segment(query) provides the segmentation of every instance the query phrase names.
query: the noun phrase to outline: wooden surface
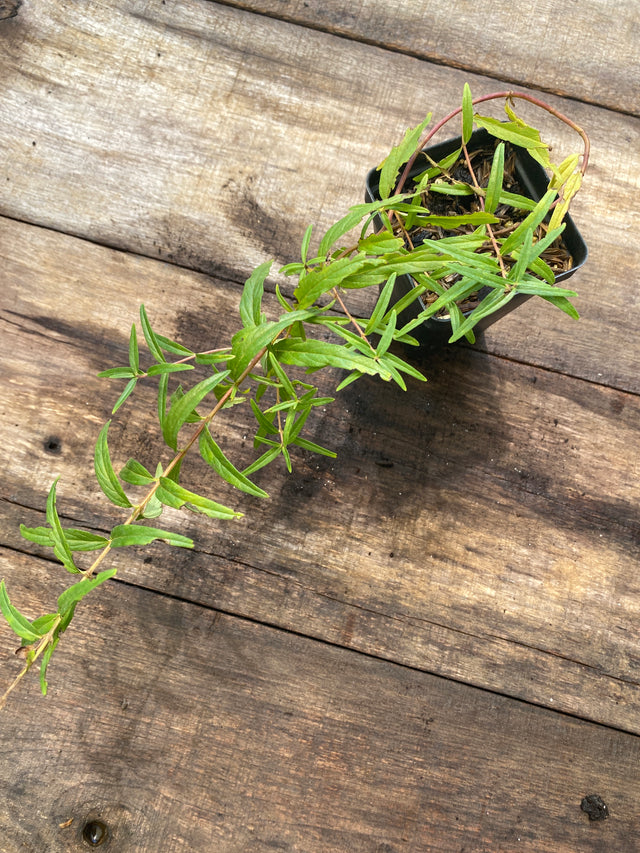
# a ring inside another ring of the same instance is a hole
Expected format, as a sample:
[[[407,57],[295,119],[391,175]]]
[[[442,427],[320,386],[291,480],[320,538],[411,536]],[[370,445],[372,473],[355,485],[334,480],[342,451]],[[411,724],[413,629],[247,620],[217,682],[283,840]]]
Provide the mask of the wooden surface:
[[[36,615],[54,602],[65,572],[19,536],[18,525],[43,523],[46,491],[59,474],[59,507],[65,523],[103,530],[122,519],[99,495],[91,473],[93,444],[118,392],[95,373],[126,360],[128,330],[143,300],[157,329],[199,349],[225,342],[235,329],[240,286],[253,266],[267,257],[289,262],[309,221],[321,230],[363,196],[363,175],[427,108],[440,115],[457,103],[466,78],[476,95],[513,85],[538,86],[591,133],[593,164],[573,214],[591,249],[589,262],[575,279],[582,318],[577,324],[532,301],[490,330],[475,349],[454,347],[424,364],[430,382],[401,391],[367,379],[349,388],[311,424],[311,434],[340,453],[337,462],[300,453],[294,474],[266,470],[255,479],[272,494],[269,503],[217,492],[247,514],[240,522],[224,525],[172,515],[171,527],[197,539],[193,553],[155,547],[117,556],[118,578],[83,606],[50,669],[51,695],[42,700],[33,682],[12,698],[0,721],[0,777],[7,794],[0,806],[0,850],[82,851],[85,821],[98,818],[108,824],[112,850],[335,851],[640,851],[638,736],[640,732],[639,423],[640,357],[635,316],[640,250],[631,230],[638,208],[640,122],[637,105],[637,25],[632,2],[618,4],[616,36],[601,25],[612,4],[587,2],[572,16],[573,35],[553,36],[562,3],[537,4],[541,44],[527,45],[534,8],[519,0],[509,8],[514,34],[470,3],[247,3],[25,0],[17,16],[0,22],[0,445],[3,449],[0,571],[19,606]],[[152,467],[160,450],[148,389],[149,414],[126,409],[113,422],[110,443],[117,466],[133,454]],[[246,414],[237,406],[220,425],[220,443],[243,462]],[[17,669],[9,630],[0,627],[0,688]],[[591,823],[579,804],[590,793],[603,796],[612,815]],[[193,489],[216,489],[196,460],[187,470]],[[562,150],[573,142],[562,126],[541,120]],[[465,51],[460,32],[476,36]]]

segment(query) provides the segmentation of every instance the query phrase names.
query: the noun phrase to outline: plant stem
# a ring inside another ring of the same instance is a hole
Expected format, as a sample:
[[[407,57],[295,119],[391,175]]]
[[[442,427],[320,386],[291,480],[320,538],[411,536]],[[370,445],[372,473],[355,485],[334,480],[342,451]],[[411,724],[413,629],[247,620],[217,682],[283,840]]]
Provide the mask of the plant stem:
[[[32,655],[28,657],[26,664],[0,698],[0,711],[4,709],[8,698],[13,691],[19,684],[22,679],[29,671],[39,656],[44,652],[51,641],[53,640],[54,634],[60,623],[62,617],[59,614],[58,617],[49,631],[45,635],[41,637]]]
[[[587,169],[590,151],[590,143],[589,138],[585,131],[569,118],[548,104],[533,96],[525,93],[510,91],[501,91],[473,99],[473,105],[497,99],[511,100],[518,99],[527,101],[548,112],[570,127],[582,138],[584,145],[583,159],[581,172],[584,176]],[[425,135],[418,144],[414,153],[406,164],[396,188],[394,194],[399,194],[402,190],[414,163],[422,150],[439,130],[452,119],[462,112],[462,107],[459,107],[438,122]]]

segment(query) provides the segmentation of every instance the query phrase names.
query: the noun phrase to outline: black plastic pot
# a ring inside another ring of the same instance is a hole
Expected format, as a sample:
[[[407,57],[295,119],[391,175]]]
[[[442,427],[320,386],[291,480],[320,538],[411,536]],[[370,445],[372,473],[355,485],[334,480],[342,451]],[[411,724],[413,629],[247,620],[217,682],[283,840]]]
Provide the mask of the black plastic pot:
[[[523,194],[537,201],[545,194],[548,184],[548,177],[543,167],[530,156],[525,149],[516,148],[516,174]],[[446,344],[452,333],[450,319],[431,317],[410,333],[427,349],[437,349]],[[588,254],[587,247],[571,217],[568,213],[565,217],[566,226],[563,235],[564,242],[573,259],[573,266],[568,270],[558,274],[555,279],[557,283],[563,282],[585,263]],[[531,295],[517,294],[508,304],[491,315],[479,321],[473,330],[477,334],[524,303]],[[457,137],[424,149],[436,163],[461,146],[461,137]],[[392,297],[392,305],[414,288],[416,282],[409,274],[397,277]],[[365,200],[369,202],[379,199],[379,172],[374,168],[367,176]],[[470,152],[484,147],[494,139],[487,131],[481,129],[474,132],[467,147]],[[398,325],[403,325],[414,319],[421,311],[421,304],[417,300],[400,313]],[[423,172],[426,167],[425,161],[420,158],[411,171],[409,180]],[[379,219],[375,227],[382,227]]]

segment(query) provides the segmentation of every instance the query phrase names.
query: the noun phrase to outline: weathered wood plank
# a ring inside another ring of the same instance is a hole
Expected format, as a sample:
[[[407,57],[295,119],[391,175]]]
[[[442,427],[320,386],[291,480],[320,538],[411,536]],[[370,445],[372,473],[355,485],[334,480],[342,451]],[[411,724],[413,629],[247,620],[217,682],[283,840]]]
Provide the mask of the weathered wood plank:
[[[556,1],[542,5],[517,0],[501,7],[454,0],[418,0],[408,3],[397,0],[366,0],[358,4],[346,4],[340,0],[224,0],[225,4],[355,39],[448,66],[453,66],[522,86],[528,86],[639,116],[638,87],[638,10],[635,0],[590,0],[568,8],[566,3]]]
[[[238,280],[269,255],[290,262],[309,220],[321,230],[362,197],[364,176],[408,125],[418,122],[428,108],[441,116],[459,100],[464,80],[469,79],[475,93],[492,91],[497,81],[214,3],[149,4],[132,0],[116,4],[56,3],[34,0],[0,30],[0,74],[5,92],[0,107],[0,210],[10,216]],[[575,215],[591,247],[591,261],[577,278],[583,322],[578,326],[547,306],[528,305],[525,311],[538,324],[521,337],[519,320],[510,318],[486,339],[495,352],[636,392],[640,389],[640,354],[628,343],[637,336],[635,282],[640,274],[640,248],[628,229],[637,205],[640,166],[640,120],[595,107],[552,99],[593,134],[592,167],[584,193],[576,202]],[[562,151],[575,144],[563,127],[542,115],[540,123]]]
[[[3,853],[27,850],[69,853],[88,849],[81,836],[87,821],[103,820],[110,835],[110,849],[148,853],[196,850],[316,853],[451,853],[470,850],[576,853],[637,850],[640,843],[637,804],[640,793],[638,738],[344,650],[111,582],[94,609],[84,608],[73,628],[75,648],[62,649],[52,667],[50,692],[46,700],[18,693],[2,719],[0,827]],[[0,571],[23,590],[21,606],[34,608],[51,581],[51,564],[1,549]],[[610,811],[609,820],[591,824],[579,806],[586,795],[600,795]],[[0,663],[6,668],[8,632],[0,626]]]
[[[277,469],[259,478],[273,499],[263,503],[222,492],[198,463],[184,469],[190,485],[248,512],[245,520],[225,527],[178,515],[169,523],[199,541],[195,554],[159,548],[118,558],[123,578],[141,585],[637,732],[640,716],[637,559],[639,482],[638,397],[463,349],[436,358],[427,369],[430,381],[405,395],[381,383],[365,382],[350,388],[313,423],[310,436],[339,451],[338,463],[303,455],[293,477]],[[204,348],[223,342],[234,329],[238,291],[197,274],[5,219],[1,222],[4,386],[0,387],[0,445],[11,450],[5,464],[2,542],[22,551],[17,523],[41,524],[45,495],[53,478],[61,473],[60,510],[74,525],[106,526],[120,521],[118,513],[99,498],[92,474],[93,442],[118,392],[94,377],[99,369],[126,361],[127,332],[141,298],[160,331]],[[147,414],[125,409],[112,424],[112,453],[117,466],[133,455],[153,470],[159,448],[151,388]],[[220,425],[220,439],[238,465],[250,458],[246,414],[237,406]],[[109,294],[106,315],[100,293]]]

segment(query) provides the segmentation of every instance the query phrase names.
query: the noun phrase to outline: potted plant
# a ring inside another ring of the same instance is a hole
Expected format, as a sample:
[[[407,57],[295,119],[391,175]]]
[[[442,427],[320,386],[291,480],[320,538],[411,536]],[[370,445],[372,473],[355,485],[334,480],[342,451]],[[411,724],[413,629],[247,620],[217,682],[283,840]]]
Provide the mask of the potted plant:
[[[394,211],[391,227],[408,248],[425,246],[425,272],[397,276],[389,304],[400,305],[399,322],[429,350],[465,336],[473,343],[473,330],[481,331],[536,294],[577,318],[577,313],[568,300],[575,293],[550,287],[567,279],[587,260],[587,247],[568,212],[570,200],[578,190],[589,160],[589,138],[575,123],[535,97],[519,93],[496,93],[473,100],[467,85],[461,107],[448,115],[427,133],[404,163],[406,149],[399,149],[366,177],[366,199],[372,201],[411,189],[406,209]],[[582,163],[579,154],[571,154],[557,167],[551,163],[549,149],[538,133],[515,115],[512,104],[517,98],[532,102],[572,127],[583,139]],[[505,99],[507,122],[472,113],[474,105],[498,98]],[[436,132],[461,113],[463,118],[461,136],[424,148]],[[408,149],[413,148],[421,125],[405,136]],[[378,228],[384,227],[380,214],[375,219]],[[482,214],[493,214],[492,222]],[[398,167],[404,168],[397,181]]]
[[[209,467],[234,488],[261,499],[269,496],[250,476],[281,456],[290,472],[294,448],[335,456],[334,452],[303,437],[302,430],[313,409],[331,402],[310,379],[319,368],[338,368],[337,391],[368,373],[406,388],[404,376],[425,379],[416,366],[392,351],[392,345],[418,346],[433,324],[440,338],[473,340],[473,331],[522,300],[536,294],[576,318],[577,313],[569,300],[576,294],[555,285],[585,260],[586,250],[566,212],[578,188],[588,162],[588,138],[572,121],[529,95],[505,92],[473,100],[465,86],[462,105],[420,139],[431,117],[410,131],[369,178],[367,203],[356,205],[323,235],[315,252],[311,252],[312,227],[305,232],[298,261],[281,269],[297,281],[289,297],[274,288],[282,312],[271,320],[263,309],[264,286],[272,262],[261,264],[245,283],[239,307],[241,326],[226,347],[197,352],[154,331],[143,305],[140,310],[140,327],[148,350],[141,360],[136,324],[130,330],[128,364],[104,370],[100,376],[126,382],[113,408],[114,415],[128,402],[139,382],[157,382],[157,411],[166,457],[156,464],[131,458],[116,473],[108,444],[109,420],[99,432],[94,455],[96,480],[109,501],[126,511],[123,522],[107,532],[63,528],[56,507],[57,480],[46,499],[46,526],[20,529],[25,539],[50,549],[75,580],[57,599],[55,609],[32,620],[11,603],[3,580],[0,584],[0,610],[20,641],[25,664],[0,700],[0,708],[27,672],[39,662],[41,692],[46,693],[48,663],[80,600],[117,572],[106,566],[112,549],[161,540],[177,547],[194,547],[189,538],[154,526],[165,507],[180,508],[220,520],[238,519],[241,513],[189,489],[179,478],[184,457],[196,449]],[[584,151],[553,167],[539,133],[514,115],[513,101],[526,99],[564,120],[584,139]],[[215,441],[214,427],[223,410],[242,403],[255,421],[254,445],[260,455],[241,471]],[[346,303],[349,290],[377,287],[380,293],[369,317],[355,316]],[[421,154],[421,150],[437,130],[457,115],[462,117],[461,138]],[[473,105],[496,98],[505,101],[506,123],[475,114]],[[529,158],[549,170],[528,177]],[[568,268],[555,272],[549,251]],[[193,372],[197,380],[186,386],[184,374]],[[436,209],[436,198],[445,199],[445,208]],[[474,122],[484,133],[472,136]]]

